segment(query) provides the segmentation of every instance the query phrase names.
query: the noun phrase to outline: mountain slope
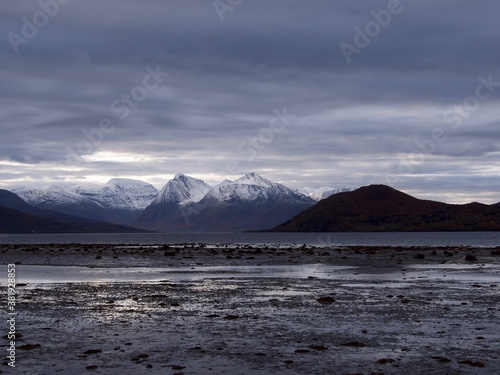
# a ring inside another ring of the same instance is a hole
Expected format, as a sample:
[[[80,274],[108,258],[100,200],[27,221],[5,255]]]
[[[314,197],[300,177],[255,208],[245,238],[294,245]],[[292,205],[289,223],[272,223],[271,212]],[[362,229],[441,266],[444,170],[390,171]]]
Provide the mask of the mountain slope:
[[[301,213],[295,217],[273,228],[271,231],[290,232],[383,231],[453,231],[482,230],[500,230],[500,208],[477,203],[472,203],[464,205],[453,205],[444,203],[418,199],[384,185],[372,185],[349,192],[336,194],[318,203],[313,207]]]
[[[90,199],[103,208],[128,210],[135,211],[139,211],[145,209],[157,196],[158,192],[151,184],[137,180],[113,178],[105,186],[93,185],[83,185],[75,187],[70,190],[81,196]]]
[[[124,179],[112,179],[105,185],[83,185],[67,190],[54,186],[17,189],[13,191],[28,203],[39,208],[47,209],[91,220],[96,220],[125,225],[130,225],[139,217],[143,209],[148,206],[157,194],[156,189],[150,184],[140,181]]]
[[[85,220],[80,218],[74,217],[58,212],[37,208],[31,206],[15,194],[9,191],[4,190],[0,190],[0,233],[7,233],[11,234],[18,233],[79,233],[83,232],[88,233],[127,233],[142,232],[140,229],[133,228],[94,221]]]
[[[298,190],[303,194],[316,201],[319,201],[327,198],[331,196],[332,195],[342,192],[347,192],[353,190],[348,188],[337,189],[329,187],[325,187],[315,188],[306,187]]]
[[[135,224],[139,227],[159,231],[237,231],[262,229],[281,222],[314,204],[313,200],[283,185],[272,182],[254,173],[250,173],[232,182],[227,181],[211,188],[201,181],[185,176],[181,177],[177,176],[169,182],[156,199]]]
[[[143,212],[134,225],[141,228],[145,228],[162,231],[175,230],[179,227],[178,222],[182,228],[184,220],[182,215],[184,206],[190,203],[195,203],[202,199],[205,194],[210,190],[210,186],[201,180],[196,179],[182,174],[177,174],[172,180],[168,181],[154,200]]]
[[[172,204],[176,205],[180,204],[183,205],[201,200],[210,189],[210,186],[201,180],[187,176],[180,173],[167,183],[156,197],[152,203],[157,204],[163,204],[167,205]]]

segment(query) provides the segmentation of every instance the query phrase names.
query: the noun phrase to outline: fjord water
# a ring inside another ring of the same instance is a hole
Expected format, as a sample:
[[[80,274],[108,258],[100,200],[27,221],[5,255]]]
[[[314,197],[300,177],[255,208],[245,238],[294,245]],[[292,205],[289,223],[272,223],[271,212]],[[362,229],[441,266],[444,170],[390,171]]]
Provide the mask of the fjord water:
[[[301,244],[320,246],[354,246],[358,245],[365,246],[474,246],[485,247],[500,246],[500,232],[394,232],[366,233],[361,233],[171,233],[135,234],[29,234],[1,235],[0,243],[11,244],[65,244],[70,243],[93,244],[154,244],[207,243],[259,244],[280,245]]]

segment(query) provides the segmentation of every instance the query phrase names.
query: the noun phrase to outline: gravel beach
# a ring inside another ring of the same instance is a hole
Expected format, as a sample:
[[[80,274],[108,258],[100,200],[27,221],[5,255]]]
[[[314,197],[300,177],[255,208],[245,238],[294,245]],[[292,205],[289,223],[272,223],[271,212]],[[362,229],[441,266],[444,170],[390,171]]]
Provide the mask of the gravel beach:
[[[339,247],[237,245],[233,244],[121,245],[4,245],[0,247],[2,287],[7,285],[7,264],[16,263],[16,368],[11,368],[5,356],[0,371],[19,374],[232,374],[423,374],[500,374],[500,248],[448,247]],[[2,311],[8,312],[5,292],[2,296]],[[4,333],[10,329],[5,321]]]

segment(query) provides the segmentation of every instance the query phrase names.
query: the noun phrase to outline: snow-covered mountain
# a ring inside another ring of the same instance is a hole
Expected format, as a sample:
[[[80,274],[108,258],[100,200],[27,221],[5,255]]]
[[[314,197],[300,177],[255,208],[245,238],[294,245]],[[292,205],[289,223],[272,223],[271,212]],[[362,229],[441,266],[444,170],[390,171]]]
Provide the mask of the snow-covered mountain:
[[[91,201],[76,193],[65,190],[63,188],[56,186],[43,186],[35,188],[23,188],[15,189],[12,191],[32,206],[38,206],[43,208],[47,208],[67,205],[70,204],[82,204],[91,203]]]
[[[136,211],[144,210],[156,198],[158,191],[151,184],[137,180],[113,178],[105,186],[95,185],[82,185],[69,189],[80,196],[88,198],[104,208],[129,210]]]
[[[23,200],[35,208],[52,210],[57,212],[87,219],[105,221],[101,211],[101,207],[91,200],[78,194],[66,190],[60,187],[54,186],[43,186],[35,188],[22,188],[13,190],[13,192],[23,199]]]
[[[315,204],[319,200],[341,191],[330,187],[318,188],[290,189],[284,185],[269,180],[256,173],[249,173],[233,181],[226,180],[214,186],[210,186],[201,180],[179,173],[158,192],[151,184],[136,180],[114,178],[104,185],[81,185],[68,189],[52,186],[18,189],[13,191],[28,203],[34,206],[84,218],[119,224],[132,225],[149,230],[164,231],[234,231],[267,229],[283,222]]]
[[[313,188],[307,187],[306,187],[299,189],[299,193],[300,192],[305,195],[318,202],[331,196],[338,193],[351,191],[354,189],[349,188],[335,189],[337,188],[327,187]]]
[[[287,199],[291,201],[304,202],[304,195],[294,190],[288,188],[284,185],[270,181],[255,173],[250,173],[232,182],[228,181],[213,188],[207,193],[203,199],[205,201],[219,202],[238,201],[249,201],[264,200],[273,201]]]
[[[112,223],[129,225],[135,221],[146,207],[153,201],[157,194],[157,190],[151,185],[141,181],[125,179],[112,179],[105,185],[82,185],[66,190],[56,186],[49,186],[34,188],[23,188],[14,190],[21,198],[31,205],[40,208],[48,209],[67,214],[87,219],[98,220]]]
[[[167,183],[153,201],[154,204],[162,204],[167,205],[171,204],[180,205],[185,205],[194,202],[200,201],[211,188],[204,181],[187,176],[180,173]]]
[[[173,230],[158,223],[173,220],[173,222],[180,221],[179,216],[181,216],[181,208],[189,204],[199,202],[210,189],[210,186],[201,180],[179,173],[163,187],[151,204],[146,208],[138,218],[134,225],[141,228],[153,228],[150,230],[166,231]]]
[[[157,197],[134,225],[146,229],[161,231],[219,231],[252,230],[269,228],[290,218],[305,209],[313,206],[316,202],[297,191],[266,179],[255,173],[250,173],[234,181],[226,181],[211,188],[202,181],[183,175],[178,175],[165,186]]]

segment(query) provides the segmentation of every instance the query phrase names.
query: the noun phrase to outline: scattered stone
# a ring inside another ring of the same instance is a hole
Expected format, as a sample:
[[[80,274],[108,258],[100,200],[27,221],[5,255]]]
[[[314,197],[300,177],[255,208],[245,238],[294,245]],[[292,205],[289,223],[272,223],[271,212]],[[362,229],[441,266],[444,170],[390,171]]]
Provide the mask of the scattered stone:
[[[475,256],[471,255],[467,255],[465,258],[465,261],[477,261],[477,258]]]
[[[395,362],[395,360],[394,359],[386,358],[382,358],[384,359],[380,359],[375,363],[380,364],[387,364]]]
[[[131,357],[131,361],[136,362],[141,362],[141,360],[148,358],[149,358],[149,355],[147,354],[141,354],[137,355],[132,358]]]
[[[41,345],[39,344],[27,344],[25,345],[24,345],[17,347],[17,349],[24,350],[32,350],[41,348]]]
[[[287,365],[290,365],[296,363],[292,360],[286,360],[283,362]]]
[[[90,366],[86,366],[86,370],[94,370],[98,368],[98,366],[94,365],[88,365]]]
[[[413,258],[417,259],[421,259],[421,260],[425,259],[425,255],[423,254],[418,254]]]
[[[223,318],[225,320],[234,320],[239,319],[239,316],[235,315],[228,315]]]
[[[88,355],[91,354],[95,354],[102,353],[102,350],[98,349],[91,349],[86,351],[83,353]]]
[[[433,356],[432,358],[437,360],[438,362],[443,363],[447,363],[451,362],[451,360],[445,357],[437,356]]]
[[[464,361],[460,361],[457,363],[462,364],[466,364],[471,366],[474,367],[482,368],[486,366],[485,365],[483,362],[476,361],[466,360]]]
[[[322,304],[330,304],[335,302],[335,299],[333,297],[327,296],[325,297],[321,297],[317,299],[317,303],[318,302]]]
[[[171,365],[173,366],[169,366],[174,370],[182,370],[186,368],[185,366],[175,365]]]
[[[256,353],[253,355],[258,356],[259,356],[263,357],[268,356],[264,353]]]
[[[294,351],[296,352],[295,353],[303,354],[304,353],[308,353],[311,351],[307,349],[298,349]]]

